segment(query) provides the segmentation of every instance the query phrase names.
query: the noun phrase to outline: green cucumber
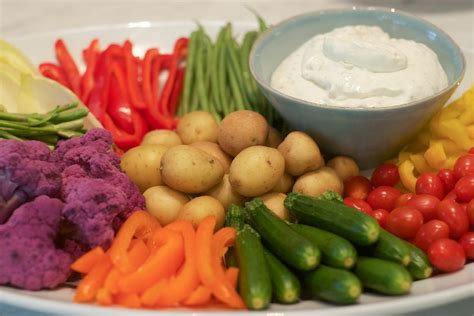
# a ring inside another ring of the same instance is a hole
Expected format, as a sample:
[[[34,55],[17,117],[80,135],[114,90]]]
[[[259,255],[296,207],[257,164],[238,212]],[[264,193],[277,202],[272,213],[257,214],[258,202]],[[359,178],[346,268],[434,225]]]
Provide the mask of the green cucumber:
[[[398,263],[391,261],[360,256],[356,264],[354,272],[362,282],[364,286],[383,294],[392,295],[399,295],[409,293],[412,283],[412,278],[410,274],[404,266]]]
[[[287,304],[296,303],[300,298],[301,287],[298,278],[279,260],[268,250],[264,248],[264,253],[267,265],[271,280],[273,292],[273,296],[275,300],[279,303]]]
[[[284,203],[286,208],[297,217],[299,222],[320,228],[338,235],[345,238],[351,242],[361,246],[367,246],[375,243],[378,239],[380,228],[375,219],[355,209],[336,202],[322,200],[299,193],[293,192],[289,193]]]
[[[232,227],[236,229],[236,231],[240,231],[243,227],[245,223],[244,215],[244,209],[234,204],[229,206],[229,207],[226,213],[225,220],[225,226]],[[235,247],[233,247],[225,254],[225,262],[228,267],[237,267],[237,260],[235,252]]]
[[[259,310],[267,308],[271,300],[272,290],[271,280],[267,266],[262,244],[258,235],[250,226],[246,224],[243,229],[237,232],[236,241],[235,240],[236,253],[239,269],[239,291],[244,301],[249,309]]]
[[[332,303],[341,304],[351,304],[357,301],[362,292],[362,285],[360,281],[353,273],[346,270],[329,267],[321,264],[316,270],[302,274],[302,282],[305,293],[312,297],[318,298]]]
[[[407,267],[407,269],[410,273],[412,277],[416,280],[428,278],[432,275],[433,269],[425,252],[414,245],[406,241],[404,241],[406,245],[410,250],[410,255],[411,259],[410,263]]]
[[[256,229],[270,250],[279,258],[288,265],[296,269],[305,271],[314,269],[319,264],[320,258],[320,251],[313,243],[295,231],[285,222],[268,209],[259,197],[245,204],[247,212],[249,216],[252,227]]]
[[[299,224],[292,224],[291,226],[294,230],[302,235],[315,244],[321,250],[321,262],[329,266],[337,268],[350,269],[355,264],[357,257],[357,253],[355,247],[347,240],[335,234],[310,226]]]
[[[401,264],[407,267],[410,262],[410,250],[405,243],[405,241],[383,229],[380,229],[379,239],[374,245],[370,246],[365,249],[360,249],[363,254],[372,257],[393,261]]]

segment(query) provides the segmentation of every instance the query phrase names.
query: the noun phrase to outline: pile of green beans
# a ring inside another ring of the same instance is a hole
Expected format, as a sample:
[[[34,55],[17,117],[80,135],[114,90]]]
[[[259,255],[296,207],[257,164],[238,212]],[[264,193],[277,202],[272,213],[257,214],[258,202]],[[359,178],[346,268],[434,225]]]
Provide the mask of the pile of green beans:
[[[259,34],[267,28],[266,24],[258,15],[259,31],[250,31],[244,34],[241,44],[238,43],[233,34],[231,23],[222,26],[214,43],[202,27],[198,24],[198,29],[191,33],[188,45],[187,66],[185,75],[183,92],[180,100],[179,111],[181,116],[189,112],[201,110],[211,112],[219,120],[234,111],[243,110],[252,110],[260,113],[267,118],[269,124],[281,130],[284,124],[283,120],[260,91],[250,72],[249,61],[249,55],[253,44]]]

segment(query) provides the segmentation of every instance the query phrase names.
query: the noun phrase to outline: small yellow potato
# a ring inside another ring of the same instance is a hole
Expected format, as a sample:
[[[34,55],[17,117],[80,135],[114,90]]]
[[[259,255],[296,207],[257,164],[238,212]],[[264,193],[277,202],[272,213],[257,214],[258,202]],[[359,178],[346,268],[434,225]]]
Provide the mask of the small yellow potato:
[[[217,142],[218,124],[215,118],[211,113],[204,111],[195,111],[187,114],[182,117],[177,127],[176,131],[179,136],[184,144],[189,144],[201,141]]]
[[[273,148],[262,146],[253,146],[245,149],[236,156],[232,162],[230,169],[229,178],[232,187],[240,194],[247,197],[251,197],[258,196],[270,191],[278,182],[283,175],[285,166],[285,162],[283,157],[279,151]]]
[[[191,144],[191,146],[198,148],[211,155],[215,157],[222,165],[224,169],[224,173],[228,173],[229,171],[230,165],[232,161],[232,158],[222,150],[218,144],[211,142],[206,141],[202,142],[196,142]]]
[[[342,181],[337,174],[332,168],[327,167],[323,167],[315,171],[311,171],[299,177],[296,181],[293,187],[293,192],[299,192],[308,195],[317,197],[321,195],[327,191],[333,191],[342,195],[344,187]]]
[[[360,170],[356,162],[352,158],[344,156],[336,156],[327,162],[327,166],[332,168],[336,172],[343,182],[353,177],[358,175]]]
[[[190,221],[193,225],[196,228],[203,219],[211,215],[216,216],[216,221],[217,219],[215,230],[217,230],[223,227],[225,218],[225,210],[222,204],[216,199],[210,196],[200,196],[193,199],[184,205],[180,211],[177,218],[179,220],[183,220]]]
[[[245,110],[232,112],[223,119],[219,126],[217,140],[221,148],[232,157],[234,157],[244,149],[253,146],[260,145],[264,145],[267,139],[269,127],[265,118],[257,112]]]
[[[168,224],[174,221],[185,204],[191,200],[187,195],[172,189],[166,186],[155,186],[149,188],[143,193],[145,200],[147,211],[153,215],[159,222],[163,226]]]
[[[206,194],[215,198],[221,202],[226,210],[231,204],[235,204],[241,206],[242,206],[246,200],[246,198],[239,194],[231,185],[229,179],[229,175],[225,174],[221,182],[210,190],[206,192]]]
[[[295,181],[293,177],[289,174],[285,172],[281,178],[279,180],[275,186],[271,191],[274,192],[286,193],[291,192],[292,189]]]
[[[160,170],[160,164],[162,157],[169,148],[162,145],[155,145],[150,144],[146,145],[141,145],[128,150],[121,158],[121,169],[125,172],[132,182],[136,184],[141,192],[143,192],[150,187],[160,185],[162,184],[162,180]]]
[[[278,130],[271,126],[269,126],[269,130],[267,138],[265,145],[269,147],[277,148],[279,145],[283,140],[282,136],[281,135]]]
[[[159,130],[154,130],[147,133],[144,137],[141,144],[143,145],[147,144],[151,144],[162,145],[168,147],[173,147],[179,145],[183,144],[182,143],[181,139],[176,132],[169,130],[163,130],[157,129]]]
[[[273,192],[262,195],[261,197],[260,197],[263,201],[267,208],[268,208],[275,214],[280,218],[284,220],[290,220],[290,214],[288,210],[284,205],[284,201],[286,197],[286,194],[282,193]]]
[[[309,171],[312,171],[324,166],[324,160],[316,143],[311,137],[304,133],[296,131],[289,134],[278,147],[278,149],[282,154],[285,159],[285,171],[294,176],[299,176]]]
[[[187,145],[180,145],[168,149],[164,154],[161,160],[161,173],[162,181],[170,187],[181,192],[188,193],[201,193],[207,191],[216,185],[221,181],[224,174],[224,169],[221,164],[215,157],[197,148]]]

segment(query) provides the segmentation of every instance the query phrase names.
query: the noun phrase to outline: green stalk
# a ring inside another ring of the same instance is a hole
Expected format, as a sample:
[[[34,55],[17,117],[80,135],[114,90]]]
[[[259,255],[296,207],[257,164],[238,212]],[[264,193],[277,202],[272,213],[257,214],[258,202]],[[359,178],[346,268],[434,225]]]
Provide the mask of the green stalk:
[[[196,75],[196,81],[198,97],[198,102],[201,106],[204,111],[210,112],[209,103],[206,87],[206,80],[204,67],[206,60],[206,56],[204,56],[205,46],[205,40],[204,36],[205,36],[203,28],[199,25],[199,46],[197,50],[197,57],[196,66],[197,70]]]
[[[245,91],[251,107],[252,107],[259,112],[256,94],[257,87],[255,82],[250,73],[250,69],[249,62],[250,51],[254,42],[258,35],[256,31],[252,31],[245,34],[241,48],[240,56],[240,67],[242,70],[242,74]]]
[[[81,119],[82,119],[87,116],[89,112],[87,109],[81,108],[73,111],[61,112],[54,116],[50,121],[55,124],[70,121]]]
[[[0,139],[8,139],[17,140],[21,141],[22,139],[4,130],[0,130]]]
[[[195,31],[191,33],[189,41],[188,49],[186,70],[185,74],[183,91],[182,98],[183,102],[182,103],[182,114],[186,114],[192,106],[191,105],[191,99],[193,87],[193,81],[195,81],[195,64],[197,44],[197,35],[199,34]]]
[[[69,130],[79,130],[83,128],[83,119],[77,119],[77,120],[61,123],[54,125],[55,131],[59,132],[63,132]]]

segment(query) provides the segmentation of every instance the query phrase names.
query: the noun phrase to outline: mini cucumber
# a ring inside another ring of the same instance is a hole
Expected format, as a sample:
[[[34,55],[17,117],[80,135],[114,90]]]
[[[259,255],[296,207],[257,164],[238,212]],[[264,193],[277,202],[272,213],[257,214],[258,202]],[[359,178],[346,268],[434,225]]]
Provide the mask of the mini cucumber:
[[[301,287],[298,278],[280,261],[268,250],[264,248],[264,252],[266,261],[272,284],[273,296],[276,301],[280,303],[287,304],[296,303],[300,298]]]
[[[407,267],[407,269],[413,278],[416,280],[429,278],[432,274],[433,270],[428,258],[425,252],[414,245],[406,241],[404,241],[407,246],[410,250],[410,255],[411,259],[410,263]]]
[[[244,209],[234,204],[231,204],[228,209],[226,213],[225,220],[225,226],[234,228],[238,231],[242,229],[245,223],[244,216]],[[237,267],[237,260],[234,247],[233,247],[225,254],[225,260],[226,266],[231,267]]]
[[[313,271],[304,273],[302,276],[302,281],[304,290],[307,295],[337,304],[351,304],[356,302],[362,291],[362,285],[360,281],[353,273],[346,270],[329,267],[324,265],[321,265]]]
[[[300,234],[295,231],[284,221],[277,216],[265,206],[261,199],[257,198],[251,201],[246,203],[246,210],[253,228],[255,228],[265,242],[269,249],[280,259],[288,265],[296,269],[306,271],[312,270],[319,264],[320,258],[320,250],[311,242]]]
[[[410,250],[405,243],[405,241],[383,229],[380,229],[379,239],[374,245],[370,246],[365,249],[360,249],[362,253],[368,256],[393,261],[401,264],[407,267],[410,262]]]
[[[355,264],[357,257],[357,252],[354,246],[347,240],[335,234],[310,226],[299,224],[292,224],[291,228],[298,232],[316,245],[321,250],[321,262],[329,266],[337,268],[350,269]]]
[[[412,278],[410,274],[403,265],[391,261],[360,256],[355,266],[355,273],[365,287],[369,288],[383,294],[392,295],[399,295],[409,293],[412,283]]]
[[[242,230],[237,232],[235,244],[236,253],[239,269],[239,291],[244,301],[249,309],[259,310],[267,308],[271,300],[272,290],[271,280],[267,266],[262,244],[258,235],[249,225],[245,224]]]
[[[338,235],[345,238],[351,242],[360,246],[367,246],[376,242],[378,238],[380,229],[377,221],[373,218],[355,209],[336,202],[327,201],[309,196],[299,193],[293,192],[288,194],[284,202],[285,206],[290,212],[296,216],[299,222],[320,228]]]

